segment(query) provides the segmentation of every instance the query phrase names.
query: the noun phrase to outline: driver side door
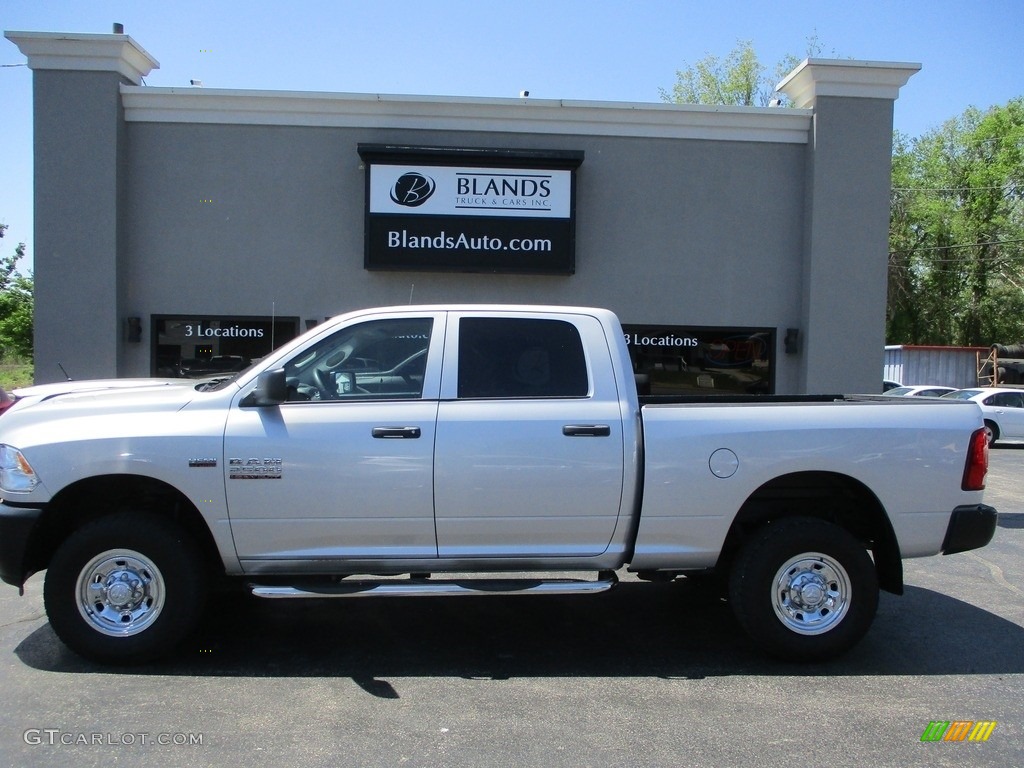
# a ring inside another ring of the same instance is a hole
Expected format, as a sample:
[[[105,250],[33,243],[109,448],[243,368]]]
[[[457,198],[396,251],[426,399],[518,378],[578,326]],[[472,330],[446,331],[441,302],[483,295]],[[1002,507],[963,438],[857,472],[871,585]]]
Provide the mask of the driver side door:
[[[275,407],[243,408],[236,402],[229,415],[225,439],[225,480],[229,513],[237,552],[248,572],[286,567],[316,570],[316,560],[327,570],[336,559],[435,558],[437,553],[433,508],[433,452],[445,318],[440,312],[387,315],[349,325],[297,352],[284,366],[290,389],[289,401]]]

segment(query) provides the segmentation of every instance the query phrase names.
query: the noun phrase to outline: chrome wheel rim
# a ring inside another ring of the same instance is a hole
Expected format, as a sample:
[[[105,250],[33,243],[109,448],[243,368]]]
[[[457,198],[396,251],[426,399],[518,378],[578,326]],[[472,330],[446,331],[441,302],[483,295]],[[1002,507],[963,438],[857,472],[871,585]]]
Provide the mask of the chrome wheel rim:
[[[776,616],[789,630],[802,635],[818,635],[829,631],[842,621],[849,608],[852,591],[849,575],[840,563],[827,555],[819,553],[803,553],[788,560],[777,572],[772,583],[772,603]]]
[[[135,551],[119,549],[104,552],[93,558],[80,572],[78,580],[78,607],[82,616],[91,627],[102,634],[110,636],[131,636],[144,631],[155,621],[163,609],[166,592],[162,575],[154,563],[143,555]]]

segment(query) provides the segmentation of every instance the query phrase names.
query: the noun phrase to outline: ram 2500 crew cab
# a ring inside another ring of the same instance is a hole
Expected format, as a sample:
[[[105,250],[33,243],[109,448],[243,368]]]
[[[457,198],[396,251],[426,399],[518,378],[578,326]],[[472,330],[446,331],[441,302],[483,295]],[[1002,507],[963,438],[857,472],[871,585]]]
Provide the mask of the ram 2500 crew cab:
[[[981,503],[989,451],[981,414],[972,403],[865,397],[751,397],[747,402],[670,402],[639,397],[622,328],[610,311],[582,308],[509,306],[423,307],[358,310],[323,324],[229,379],[71,382],[26,389],[0,420],[0,578],[16,587],[45,568],[44,603],[52,628],[69,647],[86,658],[111,662],[149,659],[167,653],[191,631],[219,578],[242,580],[257,597],[274,598],[558,592],[593,593],[612,587],[621,568],[652,582],[706,573],[723,576],[738,621],[763,649],[790,659],[823,659],[841,653],[862,638],[874,618],[879,590],[902,591],[902,560],[985,546],[995,532],[996,510]]]

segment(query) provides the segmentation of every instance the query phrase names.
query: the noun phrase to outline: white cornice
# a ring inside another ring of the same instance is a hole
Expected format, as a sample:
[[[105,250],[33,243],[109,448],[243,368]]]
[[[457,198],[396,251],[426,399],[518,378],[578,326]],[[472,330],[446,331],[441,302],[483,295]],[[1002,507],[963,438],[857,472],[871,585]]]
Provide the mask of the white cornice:
[[[391,128],[557,134],[606,135],[658,138],[687,138],[746,142],[807,143],[812,110],[558,100],[422,96],[186,88],[120,86],[127,122],[156,122],[374,128]]]
[[[921,68],[921,64],[914,63],[821,59],[806,59],[778,85],[777,89],[789,97],[797,108],[813,107],[818,96],[829,96],[896,100],[900,89]]]
[[[109,71],[118,73],[136,85],[154,69],[159,68],[159,63],[129,36],[122,34],[85,34],[6,31],[4,36],[13,42],[27,58],[29,68],[33,70]]]

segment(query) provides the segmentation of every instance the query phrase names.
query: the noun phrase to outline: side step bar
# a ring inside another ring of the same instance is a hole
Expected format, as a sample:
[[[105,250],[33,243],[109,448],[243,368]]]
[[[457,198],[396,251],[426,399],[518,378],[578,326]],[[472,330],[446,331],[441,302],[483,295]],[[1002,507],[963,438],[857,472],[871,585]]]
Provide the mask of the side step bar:
[[[405,580],[357,581],[318,585],[312,584],[301,586],[250,584],[252,594],[258,597],[274,599],[305,598],[396,597],[487,595],[558,594],[593,594],[606,591],[619,582],[614,571],[600,573],[597,580],[563,579],[486,579],[434,580],[426,578],[413,578]]]

